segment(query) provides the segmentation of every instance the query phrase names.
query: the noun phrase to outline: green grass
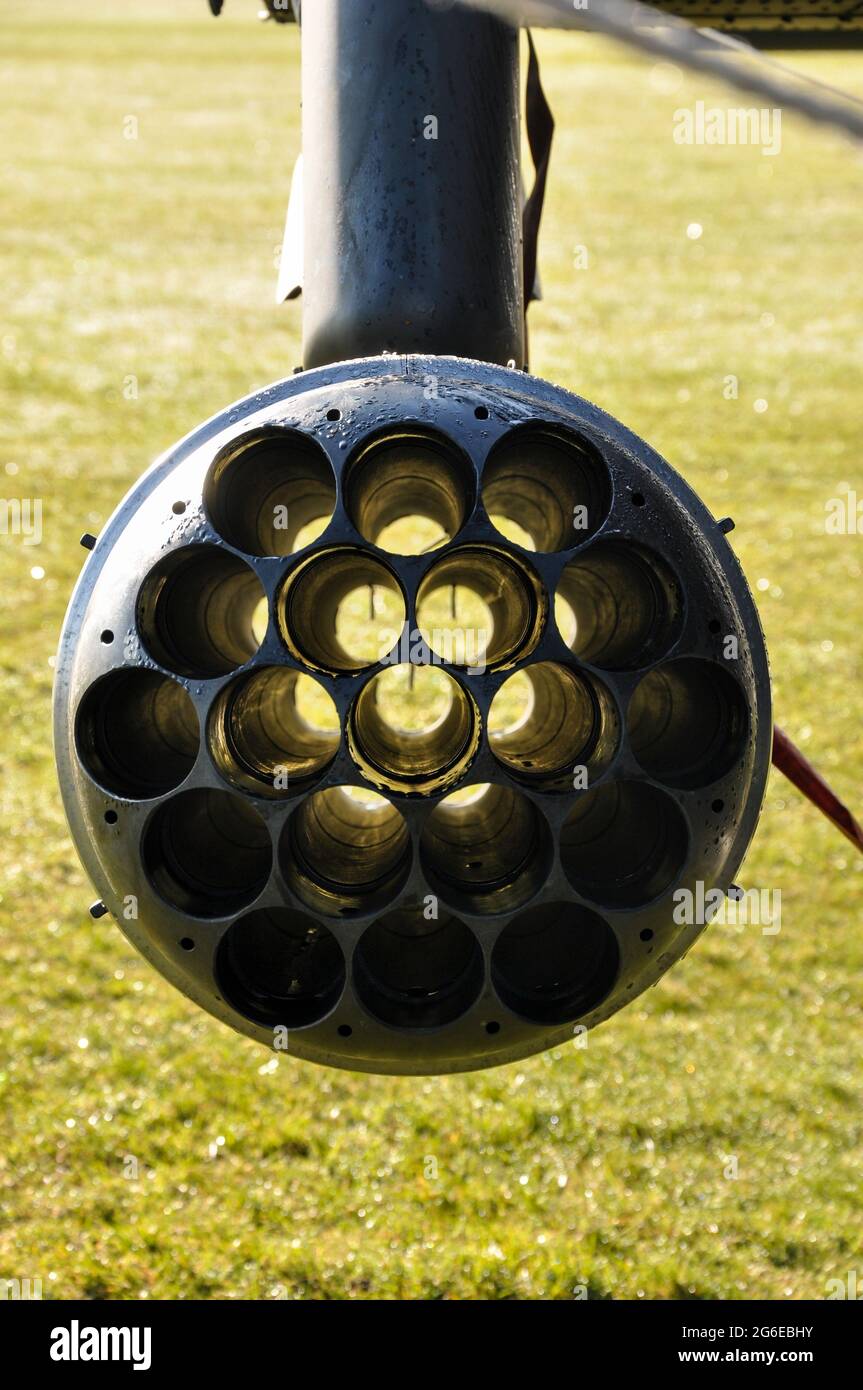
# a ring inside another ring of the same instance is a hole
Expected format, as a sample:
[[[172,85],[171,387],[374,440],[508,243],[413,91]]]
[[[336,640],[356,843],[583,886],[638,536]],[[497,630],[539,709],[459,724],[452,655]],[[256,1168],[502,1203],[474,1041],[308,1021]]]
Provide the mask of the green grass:
[[[582,1286],[594,1297],[824,1297],[827,1280],[861,1268],[861,858],[777,777],[741,879],[783,891],[782,932],[714,926],[679,968],[588,1040],[515,1066],[456,1078],[405,1080],[348,1075],[272,1056],[195,1010],[134,954],[110,919],[88,919],[89,890],[65,831],[50,754],[50,668],[65,604],[83,557],[77,535],[98,528],[149,460],[206,416],[299,363],[299,309],[273,307],[274,267],[299,129],[297,33],[254,23],[255,4],[231,3],[217,23],[200,3],[12,3],[2,7],[0,125],[6,158],[3,198],[0,459],[5,494],[44,499],[44,543],[0,538],[4,720],[2,819],[0,1277],[41,1277],[53,1297],[569,1297]],[[532,310],[532,368],[598,402],[657,445],[717,513],[736,517],[735,545],[759,600],[772,657],[778,718],[857,808],[863,737],[860,637],[862,536],[825,536],[824,503],[861,480],[859,390],[863,300],[859,271],[861,155],[834,135],[786,118],[777,159],[747,148],[680,148],[670,138],[675,107],[725,100],[721,90],[636,60],[603,43],[540,35],[545,80],[558,123],[541,257],[547,299]],[[863,56],[791,55],[794,65],[863,94]],[[723,398],[726,376],[739,378],[738,400]],[[138,140],[122,138],[126,117],[138,117]],[[576,246],[588,247],[588,269],[572,268]]]

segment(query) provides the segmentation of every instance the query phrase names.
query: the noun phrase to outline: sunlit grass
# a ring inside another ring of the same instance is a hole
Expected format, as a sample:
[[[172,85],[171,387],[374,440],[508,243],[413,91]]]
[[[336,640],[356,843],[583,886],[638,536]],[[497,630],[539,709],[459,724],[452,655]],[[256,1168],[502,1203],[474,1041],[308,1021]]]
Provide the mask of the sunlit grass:
[[[485,1074],[408,1080],[347,1075],[269,1054],[194,1009],[133,952],[110,919],[89,920],[90,890],[66,834],[50,754],[51,661],[67,599],[83,558],[77,536],[98,529],[144,466],[202,419],[300,363],[299,308],[273,306],[274,267],[299,131],[297,33],[255,23],[256,3],[230,5],[217,23],[196,0],[128,6],[12,2],[3,6],[1,126],[7,160],[3,210],[0,459],[5,494],[44,500],[44,540],[2,539],[0,675],[6,712],[2,804],[0,1276],[42,1277],[46,1295],[108,1297],[448,1296],[603,1297],[823,1297],[828,1279],[863,1268],[860,1240],[861,858],[777,777],[741,880],[782,890],[782,932],[715,926],[660,986],[579,1045]],[[751,148],[680,148],[670,138],[674,109],[723,94],[601,44],[540,34],[538,41],[558,125],[541,259],[546,300],[532,309],[532,369],[602,404],[652,442],[689,480],[716,514],[736,517],[735,546],[758,599],[772,656],[778,719],[859,810],[863,722],[861,667],[861,536],[825,536],[825,503],[861,481],[859,389],[863,296],[858,263],[862,172],[859,154],[830,134],[785,120],[782,155],[767,159]],[[794,65],[863,92],[863,56],[793,55]]]

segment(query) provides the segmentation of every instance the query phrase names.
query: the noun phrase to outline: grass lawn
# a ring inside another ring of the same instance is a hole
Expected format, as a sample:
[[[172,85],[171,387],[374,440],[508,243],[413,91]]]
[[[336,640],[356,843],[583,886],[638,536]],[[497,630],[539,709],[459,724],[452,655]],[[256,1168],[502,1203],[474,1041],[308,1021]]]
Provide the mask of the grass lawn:
[[[88,888],[65,829],[52,764],[49,711],[53,656],[65,605],[84,555],[77,537],[98,529],[148,461],[197,423],[256,386],[288,374],[300,359],[298,306],[274,307],[275,263],[300,127],[297,30],[256,24],[254,0],[235,0],[215,22],[202,0],[149,0],[145,6],[7,0],[0,17],[0,129],[3,147],[0,475],[6,496],[43,499],[43,543],[0,536],[0,675],[3,697],[0,1127],[0,1277],[41,1277],[46,1297],[554,1297],[823,1298],[828,1279],[863,1273],[861,1026],[863,859],[777,776],[740,881],[782,891],[782,932],[717,925],[658,987],[577,1046],[483,1074],[412,1080],[346,1074],[271,1055],[197,1011],[137,957],[109,918],[90,921]],[[532,309],[532,369],[596,401],[646,437],[685,475],[716,514],[736,517],[735,545],[759,601],[772,658],[777,718],[860,813],[863,756],[862,535],[825,535],[825,504],[851,487],[863,495],[859,396],[863,311],[859,258],[863,161],[841,138],[786,116],[777,157],[750,148],[677,146],[671,136],[675,108],[739,98],[598,41],[542,34],[538,43],[558,127],[540,259],[547,300]],[[863,54],[791,54],[790,63],[863,95]]]

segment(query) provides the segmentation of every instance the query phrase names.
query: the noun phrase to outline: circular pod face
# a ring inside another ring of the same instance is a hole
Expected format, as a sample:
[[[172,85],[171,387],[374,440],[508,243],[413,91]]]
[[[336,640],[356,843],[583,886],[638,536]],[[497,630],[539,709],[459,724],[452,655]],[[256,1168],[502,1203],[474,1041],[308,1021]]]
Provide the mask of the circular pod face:
[[[370,359],[298,375],[236,405],[191,435],[134,485],[91,552],[70,605],[57,662],[55,732],[61,785],[73,838],[101,898],[131,942],[191,1000],[240,1032],[304,1058],[356,1070],[416,1074],[467,1070],[519,1059],[593,1028],[652,984],[688,949],[731,884],[754,829],[769,768],[771,728],[766,652],[751,596],[723,533],[682,479],[624,427],[576,397],[517,372],[449,358]]]

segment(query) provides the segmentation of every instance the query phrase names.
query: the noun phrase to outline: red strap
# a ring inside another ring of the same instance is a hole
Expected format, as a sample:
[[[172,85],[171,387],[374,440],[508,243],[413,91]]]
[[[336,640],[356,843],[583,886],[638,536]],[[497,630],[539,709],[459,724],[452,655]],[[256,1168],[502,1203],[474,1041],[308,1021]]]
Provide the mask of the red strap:
[[[863,829],[849,810],[839,799],[812,765],[782,730],[775,726],[772,753],[773,764],[863,853]]]

